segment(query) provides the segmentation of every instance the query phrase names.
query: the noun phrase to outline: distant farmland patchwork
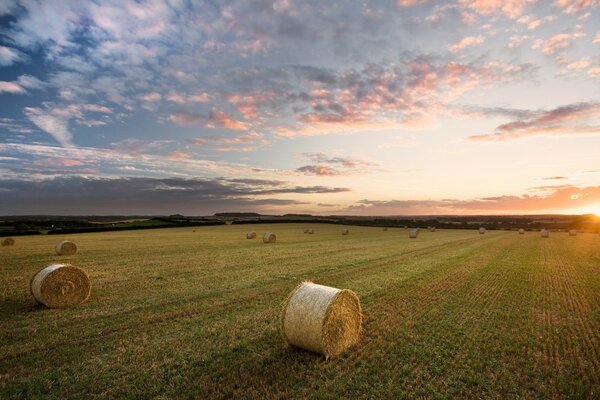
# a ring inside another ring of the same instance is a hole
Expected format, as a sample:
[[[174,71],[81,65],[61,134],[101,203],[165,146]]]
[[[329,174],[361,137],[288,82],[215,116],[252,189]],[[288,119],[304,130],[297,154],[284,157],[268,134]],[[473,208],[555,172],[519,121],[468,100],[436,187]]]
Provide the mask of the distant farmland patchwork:
[[[281,398],[600,398],[600,234],[551,232],[548,239],[535,232],[489,231],[482,235],[475,230],[421,230],[417,239],[409,239],[407,230],[396,228],[349,227],[349,235],[342,235],[342,226],[322,224],[262,224],[17,237],[14,246],[0,248],[0,398],[78,399],[85,398]],[[356,291],[362,304],[364,329],[358,346],[327,361],[319,355],[284,346],[279,330],[280,307],[290,291],[303,280]],[[29,290],[29,280],[38,270],[53,262],[67,262],[85,269],[93,282],[90,301],[69,309],[47,309],[35,304]],[[73,256],[56,256],[54,246],[62,239],[75,241],[79,251]],[[263,245],[263,232],[276,233],[277,242]],[[247,231],[256,231],[256,239],[246,239]],[[303,234],[305,228],[314,228],[314,235]]]

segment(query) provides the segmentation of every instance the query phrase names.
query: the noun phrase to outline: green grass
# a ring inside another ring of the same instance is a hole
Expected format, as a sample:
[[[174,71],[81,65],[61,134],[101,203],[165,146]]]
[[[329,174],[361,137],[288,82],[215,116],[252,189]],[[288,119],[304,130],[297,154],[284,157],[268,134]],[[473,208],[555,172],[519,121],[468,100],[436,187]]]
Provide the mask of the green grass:
[[[472,230],[422,231],[418,239],[409,239],[406,230],[352,227],[349,236],[341,236],[341,226],[314,224],[315,235],[302,234],[304,224],[225,226],[47,236],[18,237],[15,246],[0,248],[0,398],[79,399],[109,398],[154,399],[188,398],[321,399],[358,398],[574,398],[600,398],[600,235],[553,233],[545,240],[536,233],[489,231],[483,236]],[[364,314],[364,333],[358,346],[328,362],[318,355],[285,346],[279,334],[279,308],[289,292],[303,280],[354,290],[360,296]],[[68,262],[87,269],[94,284],[90,301],[70,309],[52,310],[36,305],[28,290],[29,278],[51,262]],[[63,239],[75,240],[80,250],[75,256],[59,257],[53,254],[54,243]],[[262,231],[276,232],[277,244],[264,245],[261,241]],[[246,230],[256,230],[258,239],[245,240]]]

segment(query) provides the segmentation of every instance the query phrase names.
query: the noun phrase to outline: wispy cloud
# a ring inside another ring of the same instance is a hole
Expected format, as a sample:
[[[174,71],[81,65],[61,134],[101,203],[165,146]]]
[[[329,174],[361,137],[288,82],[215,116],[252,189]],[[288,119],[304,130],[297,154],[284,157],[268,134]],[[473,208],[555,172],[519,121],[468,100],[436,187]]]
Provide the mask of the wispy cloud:
[[[379,164],[357,158],[351,157],[328,156],[321,152],[317,153],[303,153],[302,157],[307,158],[313,163],[296,168],[296,172],[302,173],[307,175],[326,176],[331,176],[354,175],[358,174],[371,173],[375,171]]]
[[[0,199],[0,207],[7,213],[21,214],[25,213],[66,214],[110,214],[115,213],[132,214],[170,214],[176,212],[200,215],[206,214],[208,210],[226,211],[247,209],[259,211],[273,209],[272,207],[309,203],[282,197],[278,198],[273,196],[337,193],[349,191],[345,188],[318,186],[300,186],[281,181],[258,180],[210,179],[191,179],[169,178],[160,179],[144,178],[122,178],[114,179],[71,177],[39,181],[0,180],[0,191],[4,194]],[[38,198],[43,198],[44,202],[38,202]]]
[[[596,7],[600,6],[600,3],[596,0],[554,0],[554,6],[563,9],[567,13],[573,14],[574,13],[580,13],[584,11],[589,8]]]
[[[453,53],[459,52],[465,48],[474,46],[482,44],[485,40],[483,36],[470,36],[462,39],[449,47],[448,50]]]
[[[14,48],[4,46],[0,46],[0,66],[9,66],[18,62],[24,61],[28,58],[25,54]]]
[[[546,55],[552,55],[561,50],[564,50],[572,45],[571,39],[571,35],[562,33],[564,34],[558,34],[553,36],[546,40],[543,44],[543,48],[542,52]]]
[[[510,18],[515,19],[522,15],[525,9],[529,4],[533,4],[537,0],[459,0],[458,3],[475,11],[485,15],[500,14]]]
[[[600,134],[600,104],[596,103],[578,103],[564,106],[549,110],[542,110],[534,112],[532,117],[522,119],[518,119],[501,125],[496,128],[493,133],[469,136],[469,139],[473,141],[498,141],[511,140],[519,138],[540,135],[566,135],[589,134]]]
[[[260,148],[266,148],[271,143],[264,135],[253,131],[251,132],[231,137],[227,136],[208,136],[198,137],[193,140],[193,143],[198,146],[206,147],[213,151],[222,152],[246,152],[255,151]]]

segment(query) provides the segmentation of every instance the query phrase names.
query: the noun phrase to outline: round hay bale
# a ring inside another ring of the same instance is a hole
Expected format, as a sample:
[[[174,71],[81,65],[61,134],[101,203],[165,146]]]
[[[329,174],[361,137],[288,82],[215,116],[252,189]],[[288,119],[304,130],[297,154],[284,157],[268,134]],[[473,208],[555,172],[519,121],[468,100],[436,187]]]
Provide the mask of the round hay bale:
[[[479,230],[479,234],[485,234],[486,230],[484,227],[480,227]]]
[[[55,248],[55,251],[57,255],[72,255],[76,253],[77,251],[77,247],[75,243],[71,241],[65,240],[58,243],[57,244]]]
[[[347,235],[349,234],[349,230],[347,229],[342,229],[342,235]]]
[[[430,227],[429,228],[430,233],[431,232],[435,232],[436,231],[436,227],[432,227],[434,226]]]
[[[1,242],[1,246],[13,246],[15,242],[15,240],[13,238],[9,237],[7,238],[3,238]]]
[[[252,239],[256,238],[256,233],[252,231],[246,234],[246,238],[248,239]]]
[[[540,232],[541,237],[544,238],[548,238],[549,236],[549,231],[546,229],[542,229]]]
[[[307,282],[303,282],[291,292],[283,307],[281,317],[281,327],[282,335],[287,343],[307,350],[322,354],[328,357],[340,354],[358,341],[360,335],[362,319],[361,305],[358,297],[353,291],[346,289],[339,289]]]
[[[314,228],[313,230],[312,228],[308,230],[308,234],[314,234]]]
[[[570,230],[569,231],[569,236],[576,236],[577,234],[577,230],[573,229],[572,229]]]
[[[522,235],[525,233],[525,230],[521,228],[521,230],[520,228],[518,232],[521,236]]]
[[[50,308],[62,308],[77,305],[85,301],[90,297],[91,291],[91,282],[87,274],[83,269],[67,264],[53,264],[46,267],[33,276],[30,283],[31,292],[37,302],[45,305]]]
[[[304,231],[305,234],[309,233],[309,229],[307,228],[305,228]]]
[[[272,243],[276,242],[276,235],[272,233],[268,232],[266,232],[263,236],[263,243]]]
[[[419,234],[419,230],[417,229],[410,229],[409,232],[409,238],[417,238],[418,234]]]

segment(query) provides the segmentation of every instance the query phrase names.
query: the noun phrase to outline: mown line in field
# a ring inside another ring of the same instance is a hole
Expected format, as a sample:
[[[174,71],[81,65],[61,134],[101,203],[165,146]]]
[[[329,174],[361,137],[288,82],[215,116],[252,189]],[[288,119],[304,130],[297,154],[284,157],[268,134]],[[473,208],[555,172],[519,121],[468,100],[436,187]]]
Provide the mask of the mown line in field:
[[[564,370],[564,363],[583,372],[590,370],[591,374],[581,373],[581,377],[592,377],[582,385],[600,385],[599,371],[600,359],[598,351],[598,336],[600,329],[594,322],[591,304],[586,300],[593,297],[591,293],[587,292],[585,285],[577,284],[579,279],[578,265],[565,262],[559,253],[555,241],[544,242],[542,271],[538,276],[543,293],[544,301],[540,302],[543,318],[539,327],[540,331],[540,338],[543,342],[543,351],[537,359],[537,369],[541,377],[547,376],[549,371],[558,371],[558,375],[572,375],[572,370]],[[581,358],[585,354],[585,363]]]

